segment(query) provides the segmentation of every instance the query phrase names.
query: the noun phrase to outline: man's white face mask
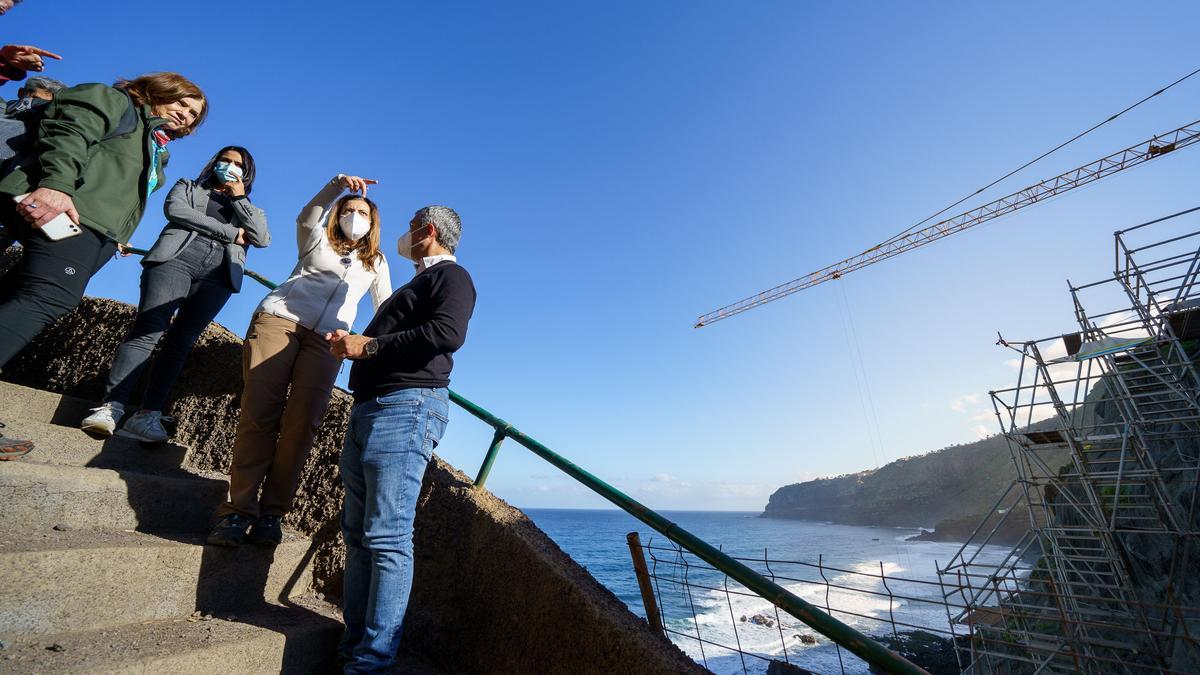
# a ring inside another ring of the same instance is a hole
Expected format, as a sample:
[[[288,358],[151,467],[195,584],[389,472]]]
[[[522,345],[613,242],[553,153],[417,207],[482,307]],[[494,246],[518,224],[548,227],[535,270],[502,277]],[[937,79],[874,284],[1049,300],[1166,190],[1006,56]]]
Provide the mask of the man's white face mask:
[[[370,231],[371,223],[369,219],[357,212],[348,212],[341,215],[339,220],[339,224],[344,235],[352,241],[356,241],[364,236]]]
[[[413,252],[413,247],[429,239],[428,235],[415,243],[412,239],[413,231],[408,231],[399,238],[397,247],[399,255],[415,263],[417,260]]]

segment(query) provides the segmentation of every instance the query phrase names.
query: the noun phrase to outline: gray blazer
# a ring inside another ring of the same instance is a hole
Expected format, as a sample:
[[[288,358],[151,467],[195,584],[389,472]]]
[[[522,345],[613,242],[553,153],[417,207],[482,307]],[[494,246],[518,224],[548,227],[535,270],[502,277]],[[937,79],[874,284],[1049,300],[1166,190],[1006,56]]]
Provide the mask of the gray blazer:
[[[255,206],[247,199],[236,199],[232,202],[235,223],[228,224],[208,216],[209,190],[189,179],[180,179],[167,195],[164,210],[168,222],[157,240],[143,260],[143,264],[162,262],[173,259],[198,236],[202,235],[225,243],[225,263],[234,292],[240,291],[245,266],[247,247],[234,243],[239,227],[244,229],[247,242],[262,249],[270,244],[270,236],[264,211]]]

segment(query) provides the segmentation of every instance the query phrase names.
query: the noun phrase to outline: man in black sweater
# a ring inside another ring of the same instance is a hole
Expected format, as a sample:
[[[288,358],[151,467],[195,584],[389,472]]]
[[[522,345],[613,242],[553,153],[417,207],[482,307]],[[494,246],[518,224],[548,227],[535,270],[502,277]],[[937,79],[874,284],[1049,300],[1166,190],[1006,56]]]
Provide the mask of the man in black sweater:
[[[345,633],[338,649],[347,673],[385,672],[394,662],[413,577],[412,538],[416,504],[426,467],[448,421],[448,387],[454,352],[462,346],[477,296],[470,276],[453,255],[461,233],[461,220],[453,210],[443,206],[430,206],[417,211],[399,245],[399,254],[415,262],[416,276],[384,302],[361,336],[340,331],[326,336],[335,355],[355,360],[348,382],[355,400],[340,462],[345,495],[342,523],[347,552],[343,599]]]

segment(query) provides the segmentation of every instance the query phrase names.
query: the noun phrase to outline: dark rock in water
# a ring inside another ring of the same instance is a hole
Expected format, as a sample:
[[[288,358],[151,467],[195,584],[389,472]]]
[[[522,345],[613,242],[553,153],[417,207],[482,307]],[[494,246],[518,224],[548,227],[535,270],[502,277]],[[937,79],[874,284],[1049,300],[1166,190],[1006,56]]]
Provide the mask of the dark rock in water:
[[[749,618],[749,623],[767,627],[774,627],[775,621],[765,615],[757,614]]]
[[[780,661],[771,661],[766,671],[767,675],[817,675],[811,671],[794,665]]]
[[[812,645],[818,643],[818,639],[817,636],[810,634],[795,634],[794,637],[798,639],[802,644]]]
[[[939,636],[925,631],[916,630],[901,632],[894,636],[890,635],[875,637],[878,641],[918,666],[926,670],[932,675],[957,675],[960,671],[953,641],[948,637]],[[872,667],[871,673],[881,672]]]

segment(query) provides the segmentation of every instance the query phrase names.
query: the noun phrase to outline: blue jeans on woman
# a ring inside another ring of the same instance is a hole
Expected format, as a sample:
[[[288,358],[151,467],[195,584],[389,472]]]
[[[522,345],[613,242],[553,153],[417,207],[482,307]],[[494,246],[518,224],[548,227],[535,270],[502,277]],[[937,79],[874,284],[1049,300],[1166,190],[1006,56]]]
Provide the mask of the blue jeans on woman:
[[[163,339],[159,352],[154,360],[141,404],[142,409],[161,411],[195,341],[233,294],[225,264],[225,245],[213,239],[198,235],[172,260],[144,265],[138,314],[128,336],[118,349],[107,383],[105,400],[127,405],[156,345]]]
[[[449,400],[447,388],[418,388],[401,390],[354,404],[340,461],[345,493],[342,526],[347,550],[343,597],[343,612],[346,629],[338,651],[347,661],[345,673],[383,673],[395,660],[413,578],[413,526],[417,501],[428,462],[447,425]]]

